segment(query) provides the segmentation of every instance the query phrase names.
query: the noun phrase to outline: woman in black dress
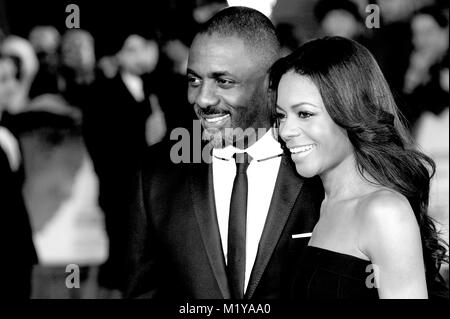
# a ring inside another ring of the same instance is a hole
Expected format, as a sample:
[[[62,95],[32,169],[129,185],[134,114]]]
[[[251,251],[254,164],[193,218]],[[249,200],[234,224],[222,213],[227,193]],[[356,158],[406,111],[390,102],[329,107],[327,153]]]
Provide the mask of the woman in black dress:
[[[402,123],[390,90],[376,62],[367,49],[354,41],[338,37],[311,41],[275,64],[271,71],[271,88],[276,104],[276,115],[280,136],[289,150],[298,173],[307,178],[319,175],[324,185],[325,193],[320,216],[298,268],[298,275],[293,285],[293,297],[306,298],[426,298],[434,294],[439,283],[439,264],[447,261],[445,245],[438,236],[432,220],[427,214],[430,180],[434,171],[434,162],[416,149]],[[440,292],[449,296],[444,286]]]

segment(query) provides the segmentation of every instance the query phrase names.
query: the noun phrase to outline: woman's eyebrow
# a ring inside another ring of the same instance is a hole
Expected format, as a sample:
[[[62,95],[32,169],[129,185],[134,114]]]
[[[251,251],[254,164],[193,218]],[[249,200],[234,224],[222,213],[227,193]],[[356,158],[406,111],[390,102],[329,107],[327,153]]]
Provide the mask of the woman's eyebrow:
[[[308,102],[299,102],[301,103],[297,103],[289,106],[286,108],[294,109],[300,106],[304,105],[308,105],[312,106],[316,108],[320,108],[320,107],[312,103]],[[276,107],[281,109],[283,108],[278,105],[276,105]]]

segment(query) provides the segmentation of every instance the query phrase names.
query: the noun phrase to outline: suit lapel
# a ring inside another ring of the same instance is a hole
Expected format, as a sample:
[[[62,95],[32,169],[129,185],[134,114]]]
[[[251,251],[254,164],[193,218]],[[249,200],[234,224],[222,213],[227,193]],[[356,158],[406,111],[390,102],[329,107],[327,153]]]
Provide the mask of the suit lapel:
[[[226,268],[221,241],[216,212],[212,174],[212,165],[200,164],[196,168],[191,170],[191,190],[194,208],[195,213],[200,230],[201,235],[209,260],[212,269],[222,294],[225,299],[230,299],[230,294],[226,272]]]
[[[304,181],[296,175],[291,165],[285,156],[283,156],[270,206],[263,232],[261,237],[255,262],[249,281],[245,298],[250,299],[254,292],[264,272],[281,235],[295,202],[299,195]]]

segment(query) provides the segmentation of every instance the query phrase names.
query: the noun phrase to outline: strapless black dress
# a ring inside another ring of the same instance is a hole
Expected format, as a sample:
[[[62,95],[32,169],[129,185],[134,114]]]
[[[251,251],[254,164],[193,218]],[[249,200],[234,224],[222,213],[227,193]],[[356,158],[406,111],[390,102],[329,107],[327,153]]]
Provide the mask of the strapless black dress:
[[[292,292],[291,296],[296,299],[379,299],[377,288],[374,285],[374,272],[370,261],[364,260],[357,257],[312,246],[306,246],[300,260],[296,277],[293,283]]]

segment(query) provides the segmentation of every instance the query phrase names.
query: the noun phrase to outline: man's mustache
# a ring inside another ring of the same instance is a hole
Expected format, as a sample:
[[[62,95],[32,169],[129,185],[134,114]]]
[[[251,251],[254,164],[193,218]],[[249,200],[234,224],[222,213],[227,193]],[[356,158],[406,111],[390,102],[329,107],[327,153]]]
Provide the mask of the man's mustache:
[[[199,116],[206,116],[220,114],[229,114],[230,112],[228,111],[217,107],[211,106],[204,108],[200,108],[198,105],[197,108],[197,112]]]

